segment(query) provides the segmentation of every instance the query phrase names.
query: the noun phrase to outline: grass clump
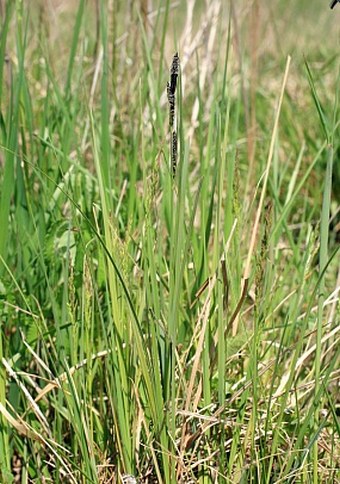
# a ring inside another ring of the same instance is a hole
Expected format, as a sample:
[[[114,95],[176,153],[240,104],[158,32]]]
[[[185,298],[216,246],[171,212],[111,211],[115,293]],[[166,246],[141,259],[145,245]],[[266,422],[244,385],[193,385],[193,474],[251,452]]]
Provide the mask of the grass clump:
[[[223,2],[141,2],[135,5],[108,0],[91,3],[54,1],[29,6],[25,1],[1,2],[2,26],[0,41],[0,361],[0,482],[71,482],[75,483],[142,482],[336,482],[339,477],[339,237],[339,64],[333,41],[337,34],[333,12],[315,10],[303,33],[295,27],[305,3],[267,6],[256,0],[226,7]],[[316,17],[319,33],[329,32],[325,44],[314,43]],[[280,32],[288,30],[284,43]]]

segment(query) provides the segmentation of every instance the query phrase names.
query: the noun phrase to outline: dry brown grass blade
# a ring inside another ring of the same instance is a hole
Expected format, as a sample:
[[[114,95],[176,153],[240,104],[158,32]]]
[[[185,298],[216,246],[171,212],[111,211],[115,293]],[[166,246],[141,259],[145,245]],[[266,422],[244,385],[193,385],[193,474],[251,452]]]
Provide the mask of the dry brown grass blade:
[[[279,99],[273,128],[267,162],[264,174],[262,189],[259,203],[256,214],[252,232],[243,278],[242,294],[244,293],[244,289],[248,283],[251,271],[251,263],[255,248],[257,237],[261,214],[263,209],[266,192],[272,160],[273,158],[275,142],[277,137],[279,120],[286,86],[292,57],[288,56]],[[236,317],[233,326],[233,335],[237,334],[239,317]]]
[[[43,388],[41,390],[33,402],[37,403],[41,399],[46,396],[49,392],[56,388],[61,388],[61,383],[67,380],[67,374],[68,373],[64,372],[48,384]],[[84,359],[79,363],[69,369],[69,375],[72,375],[74,372],[83,367],[88,363],[88,359]],[[96,359],[105,357],[109,354],[110,350],[104,350],[99,352],[91,357],[90,360],[92,361]]]
[[[31,408],[39,421],[43,427],[45,432],[49,435],[51,434],[51,430],[48,422],[46,418],[42,413],[37,403],[33,398],[26,387],[18,377],[16,373],[5,359],[6,358],[2,358],[2,362],[7,372],[15,381],[18,386],[24,394],[28,401]]]
[[[240,389],[235,392],[233,396],[220,407],[215,411],[213,415],[211,415],[210,420],[206,423],[202,424],[201,427],[186,440],[186,451],[193,445],[195,441],[209,429],[213,420],[214,419],[218,419],[228,406],[229,406],[241,396],[243,392],[252,386],[253,382],[254,381],[250,380],[244,384]],[[268,364],[259,371],[259,376],[263,375],[274,365],[276,360],[272,359]],[[213,421],[216,422],[216,420]]]
[[[37,435],[32,432],[29,427],[24,420],[22,420],[18,415],[16,419],[11,415],[2,403],[0,401],[0,412],[2,415],[6,420],[19,434],[32,439],[39,440],[40,440],[37,436]]]
[[[63,447],[55,442],[50,440],[51,439],[47,440],[40,434],[34,429],[27,424],[20,416],[16,415],[16,419],[6,408],[0,401],[0,413],[13,428],[21,435],[27,438],[40,442],[42,446],[50,450],[53,458],[59,461],[61,465],[60,473],[64,476],[68,476],[68,482],[72,482],[74,484],[78,484],[74,477],[68,465],[61,456],[56,450],[56,448],[60,449],[63,453],[68,453],[65,447]]]
[[[138,426],[143,427],[149,443],[149,448],[152,456],[154,469],[153,469],[157,477],[159,484],[162,484],[163,482],[161,471],[160,471],[157,457],[155,449],[154,450],[152,439],[148,425],[146,421],[143,408],[139,396],[138,391],[135,387],[134,392],[135,390],[136,401],[138,408]],[[140,434],[141,427],[138,431]],[[136,444],[136,446],[138,442],[138,438]],[[136,448],[136,453],[138,450]]]
[[[202,324],[201,330],[193,363],[193,366],[189,382],[185,405],[184,411],[188,411],[192,402],[192,397],[194,386],[200,363],[200,359],[203,349],[205,335],[207,326],[209,319],[212,292],[215,286],[217,278],[215,274],[210,282],[209,280],[209,290],[204,304],[201,312],[198,319],[198,325]],[[181,440],[180,449],[181,455],[186,447],[186,442],[189,437],[187,433],[187,427],[185,423],[183,426]],[[195,403],[194,404],[193,412],[197,410]],[[195,402],[198,400],[195,398]]]
[[[316,344],[313,344],[310,348],[303,353],[297,361],[295,366],[294,373],[298,376],[305,362],[316,350]],[[272,398],[277,398],[283,393],[287,383],[290,377],[291,369],[290,369],[282,376],[280,384]],[[322,337],[321,344],[323,345],[330,340],[332,340],[340,331],[340,326],[337,326],[331,331]],[[334,341],[332,344],[334,345]]]

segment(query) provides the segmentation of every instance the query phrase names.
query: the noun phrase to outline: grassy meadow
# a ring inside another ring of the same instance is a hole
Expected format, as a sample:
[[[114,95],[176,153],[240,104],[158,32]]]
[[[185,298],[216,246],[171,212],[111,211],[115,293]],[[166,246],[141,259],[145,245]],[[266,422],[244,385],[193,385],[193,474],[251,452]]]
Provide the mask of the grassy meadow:
[[[1,0],[0,11],[0,483],[166,483],[340,483],[340,187],[340,4],[330,11],[328,1],[261,0]]]

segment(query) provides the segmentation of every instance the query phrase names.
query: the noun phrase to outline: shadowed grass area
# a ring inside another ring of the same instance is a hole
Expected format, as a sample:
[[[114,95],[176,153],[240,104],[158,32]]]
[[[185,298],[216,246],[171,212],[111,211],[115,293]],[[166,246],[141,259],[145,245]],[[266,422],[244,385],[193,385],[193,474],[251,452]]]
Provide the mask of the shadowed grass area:
[[[339,221],[339,8],[294,1],[281,2],[161,1],[24,2],[1,2],[0,78],[0,482],[106,483],[113,482],[227,482],[231,483],[336,482],[339,477],[339,294],[340,290]],[[178,79],[176,64],[171,65],[175,52],[179,53]]]

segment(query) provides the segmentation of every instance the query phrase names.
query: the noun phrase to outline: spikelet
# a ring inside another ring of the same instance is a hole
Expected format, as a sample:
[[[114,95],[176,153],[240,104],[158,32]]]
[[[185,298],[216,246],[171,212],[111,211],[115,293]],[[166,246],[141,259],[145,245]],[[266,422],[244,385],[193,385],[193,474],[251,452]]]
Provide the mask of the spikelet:
[[[177,163],[177,157],[178,147],[177,132],[175,131],[172,132],[171,145],[171,164],[173,177],[175,177],[176,173]]]
[[[175,177],[177,165],[178,147],[177,129],[176,122],[176,91],[179,72],[180,62],[179,56],[177,52],[176,52],[173,58],[170,70],[170,81],[167,82],[167,96],[169,107],[169,121],[170,143],[170,149],[171,169],[173,177]]]
[[[170,72],[170,84],[171,94],[175,94],[176,89],[177,85],[177,81],[179,72],[179,56],[177,52],[176,52],[173,58],[173,59]]]
[[[173,127],[174,126],[175,110],[175,95],[171,90],[171,86],[169,82],[167,84],[167,94],[169,106],[169,127],[171,131]]]

